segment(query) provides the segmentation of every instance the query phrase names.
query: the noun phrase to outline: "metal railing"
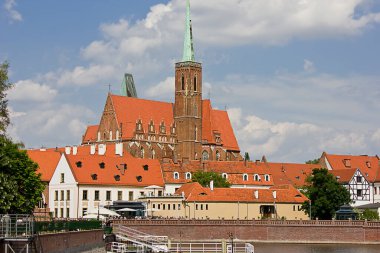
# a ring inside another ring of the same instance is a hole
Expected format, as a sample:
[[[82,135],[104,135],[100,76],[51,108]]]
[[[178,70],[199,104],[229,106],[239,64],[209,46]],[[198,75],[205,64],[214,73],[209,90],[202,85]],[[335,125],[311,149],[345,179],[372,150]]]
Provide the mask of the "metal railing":
[[[8,214],[4,214],[6,215],[0,215],[0,238],[25,238],[30,237],[34,235],[34,219],[32,215],[20,215],[16,214],[14,215]]]
[[[119,226],[114,226],[114,230],[113,230],[117,238],[123,240],[123,241],[127,241],[135,243],[151,249],[154,251],[159,252],[168,252],[168,237],[166,236],[156,236],[144,233],[137,230],[126,227],[127,226],[117,225]]]

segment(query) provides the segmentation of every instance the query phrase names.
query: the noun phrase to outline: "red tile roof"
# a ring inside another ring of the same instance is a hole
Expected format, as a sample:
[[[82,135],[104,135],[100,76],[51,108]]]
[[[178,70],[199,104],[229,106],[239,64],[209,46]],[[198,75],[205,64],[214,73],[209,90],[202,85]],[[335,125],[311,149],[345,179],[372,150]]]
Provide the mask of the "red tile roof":
[[[83,137],[83,143],[89,142],[93,142],[97,140],[97,134],[99,125],[90,125],[92,126],[88,126],[85,133]]]
[[[278,203],[302,203],[308,199],[294,187],[290,185],[284,185],[273,187],[269,189],[262,189],[240,188],[215,188],[212,190],[209,188],[202,187],[199,183],[190,183],[184,185],[176,191],[176,194],[180,194],[184,193],[186,201],[193,202],[246,202],[269,203],[273,204],[275,200],[277,204]],[[258,198],[255,197],[255,191],[258,191]],[[273,192],[276,191],[276,199],[274,199]]]
[[[27,150],[27,153],[30,158],[39,165],[37,172],[41,174],[41,180],[47,182],[49,182],[51,179],[57,166],[61,156],[61,153],[59,152],[49,150],[45,150],[41,149],[42,150]]]
[[[339,170],[330,170],[329,172],[334,175],[338,182],[343,183],[349,183],[357,170],[358,169],[341,169]]]
[[[359,168],[365,178],[370,182],[374,182],[380,179],[378,175],[380,167],[379,166],[379,157],[375,156],[369,156],[363,155],[359,156],[349,155],[337,155],[323,153],[322,158],[325,157],[333,170],[351,169],[355,169]]]
[[[210,144],[216,144],[214,136],[214,133],[219,133],[221,138],[221,143],[226,150],[240,151],[228,114],[226,111],[217,110],[213,109],[211,105],[210,100],[203,100],[202,107],[202,140],[206,140]]]
[[[191,179],[186,179],[185,176],[186,172],[194,173],[201,170],[208,171],[212,171],[221,174],[226,173],[228,178],[227,181],[234,185],[241,185],[264,186],[270,186],[274,185],[270,170],[265,163],[258,163],[239,161],[190,161],[190,162],[182,164],[177,163],[177,164],[171,162],[169,163],[163,163],[162,166],[165,182],[171,184],[182,184],[186,183],[191,182]],[[260,181],[255,181],[254,178],[255,173],[259,175],[261,179]],[[179,179],[174,179],[174,172],[179,172]],[[248,174],[248,181],[243,181],[243,174]],[[269,174],[269,181],[265,181],[264,176]]]
[[[312,172],[313,168],[321,168],[320,164],[307,164],[285,163],[276,163],[268,162],[267,165],[270,169],[270,171],[273,177],[275,185],[286,184],[291,184],[296,187],[300,187],[306,185],[306,179]]]
[[[148,132],[148,125],[152,119],[153,123],[154,122],[156,130],[157,131],[159,125],[162,121],[165,123],[166,129],[167,134],[170,134],[170,126],[174,123],[173,112],[173,104],[171,103],[149,100],[123,96],[110,95],[115,112],[117,120],[118,125],[122,124],[122,134],[123,138],[130,138],[134,137],[133,134],[136,128],[136,124],[139,119],[143,120],[142,121],[142,125],[144,132]]]
[[[98,155],[65,155],[76,179],[79,184],[92,185],[117,185],[141,187],[152,185],[164,186],[164,182],[159,161],[158,160],[134,158],[128,154],[122,157],[118,156]],[[124,163],[127,167],[123,174]],[[147,170],[143,169],[145,165],[148,165]],[[101,168],[101,163],[104,163],[104,168]],[[114,178],[119,178],[119,181]]]

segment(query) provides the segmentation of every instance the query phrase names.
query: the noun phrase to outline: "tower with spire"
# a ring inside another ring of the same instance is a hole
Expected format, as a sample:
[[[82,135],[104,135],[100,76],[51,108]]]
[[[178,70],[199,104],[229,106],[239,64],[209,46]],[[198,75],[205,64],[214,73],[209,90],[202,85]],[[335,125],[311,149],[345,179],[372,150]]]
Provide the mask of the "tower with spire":
[[[175,63],[175,93],[174,116],[174,120],[177,131],[177,149],[176,153],[178,159],[188,159],[192,160],[201,158],[202,146],[201,140],[202,138],[202,67],[201,63],[195,61],[194,52],[191,20],[190,15],[190,4],[189,0],[186,0],[186,12],[185,25],[184,44],[182,61]]]

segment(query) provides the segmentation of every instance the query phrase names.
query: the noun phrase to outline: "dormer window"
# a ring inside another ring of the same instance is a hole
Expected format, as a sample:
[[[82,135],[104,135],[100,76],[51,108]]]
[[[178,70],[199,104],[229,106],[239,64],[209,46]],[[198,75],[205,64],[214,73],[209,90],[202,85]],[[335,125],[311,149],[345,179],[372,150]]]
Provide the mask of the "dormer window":
[[[225,179],[228,179],[228,174],[226,173],[222,173],[222,177]]]
[[[136,127],[138,131],[141,131],[142,129],[142,123],[140,119],[137,123]]]
[[[178,178],[179,180],[179,173],[178,172],[174,172],[173,174],[173,178],[177,180]]]
[[[136,176],[136,178],[138,182],[142,182],[142,176]]]
[[[106,168],[105,167],[105,163],[104,162],[100,162],[102,163],[99,163],[99,167],[102,169]]]
[[[148,171],[149,167],[148,165],[143,165],[143,167],[144,171]]]
[[[120,175],[114,175],[115,181],[120,181]]]
[[[91,174],[92,181],[93,180],[97,180],[97,174]]]
[[[254,181],[259,181],[260,179],[259,175],[257,174],[255,174],[254,177]]]
[[[243,181],[248,181],[248,175],[247,174],[243,174]]]
[[[171,133],[174,134],[175,134],[176,130],[175,131],[175,127],[174,125],[171,129]]]
[[[344,159],[343,162],[345,167],[351,167],[351,163],[350,159]]]
[[[80,168],[82,167],[82,162],[81,161],[77,161],[76,164],[77,167]]]
[[[266,182],[270,181],[270,176],[266,174],[264,177],[265,181],[268,181]]]
[[[366,163],[366,166],[369,168],[371,168],[371,164],[368,160]]]
[[[185,175],[186,179],[189,180],[192,178],[192,174],[189,172],[188,171]]]
[[[166,133],[166,128],[164,122],[162,122],[160,126],[160,133],[164,133],[162,134]]]

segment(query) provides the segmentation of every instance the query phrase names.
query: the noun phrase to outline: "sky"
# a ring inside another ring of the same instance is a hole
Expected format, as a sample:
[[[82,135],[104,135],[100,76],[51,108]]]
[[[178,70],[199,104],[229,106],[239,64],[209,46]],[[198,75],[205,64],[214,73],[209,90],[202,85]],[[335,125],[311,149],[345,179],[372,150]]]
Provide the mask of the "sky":
[[[380,45],[380,0],[191,0],[191,13],[196,61],[203,62],[203,97],[211,99],[213,107],[228,111],[242,153],[249,152],[251,159],[259,159],[264,155],[271,162],[302,162],[320,157],[323,151],[336,154],[375,155],[380,153]],[[98,124],[109,90],[118,95],[124,72],[133,73],[139,98],[174,102],[174,63],[181,60],[182,54],[185,13],[185,0],[123,0],[83,0],[79,1],[23,0],[2,0],[0,8],[0,62],[10,62],[10,78],[15,87],[7,93],[12,124],[8,128],[9,135],[15,140],[23,142],[27,148],[53,147],[79,144],[87,125]]]

